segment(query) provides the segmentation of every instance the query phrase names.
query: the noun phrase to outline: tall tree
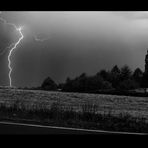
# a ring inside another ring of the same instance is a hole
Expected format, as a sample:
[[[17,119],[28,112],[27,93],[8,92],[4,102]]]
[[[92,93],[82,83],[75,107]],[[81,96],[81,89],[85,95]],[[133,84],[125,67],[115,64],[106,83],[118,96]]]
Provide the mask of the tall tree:
[[[111,73],[116,74],[120,74],[120,70],[116,64],[111,70]]]
[[[147,49],[147,53],[145,57],[145,73],[148,74],[148,51]]]
[[[111,70],[110,78],[111,80],[112,86],[115,88],[117,88],[119,84],[120,80],[120,70],[116,64]]]
[[[140,68],[136,68],[133,74],[133,79],[140,84],[143,76],[143,73],[141,69]]]
[[[120,75],[121,81],[130,79],[132,75],[132,72],[130,68],[126,65],[124,65],[121,69],[121,71]]]
[[[145,70],[143,74],[142,81],[141,85],[143,88],[148,88],[148,51],[147,49],[147,53],[145,57]],[[145,90],[146,90],[147,89],[145,89]]]

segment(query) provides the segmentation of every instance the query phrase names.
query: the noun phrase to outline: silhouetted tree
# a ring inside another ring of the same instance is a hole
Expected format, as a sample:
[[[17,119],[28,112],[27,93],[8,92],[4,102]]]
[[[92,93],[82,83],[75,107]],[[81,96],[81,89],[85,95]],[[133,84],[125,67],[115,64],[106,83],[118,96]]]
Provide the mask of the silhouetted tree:
[[[110,83],[111,82],[113,87],[116,88],[117,88],[120,82],[120,70],[116,64],[111,70],[110,77],[110,81],[111,79]]]
[[[142,80],[143,74],[142,70],[140,68],[136,68],[134,72],[132,77],[133,77],[134,80],[138,83],[139,83],[140,86]]]
[[[42,84],[41,87],[43,90],[56,90],[57,88],[57,84],[49,77],[45,79]]]
[[[112,84],[110,82],[106,81],[104,81],[104,79],[99,75],[92,76],[88,76],[84,73],[82,74],[78,77],[76,77],[76,78],[72,80],[68,79],[64,85],[63,90],[66,91],[81,92],[93,92],[97,91],[101,89],[108,89],[112,88]]]
[[[103,69],[104,70],[99,70],[101,71],[96,74],[99,75],[106,81],[110,81],[110,72]]]
[[[145,92],[147,87],[148,89],[148,51],[147,49],[147,53],[145,57],[145,70],[143,74],[141,85],[144,89],[145,87]]]
[[[127,80],[131,78],[132,74],[132,72],[130,68],[126,65],[125,65],[121,68],[120,79],[122,81]]]
[[[82,73],[78,78],[76,82],[75,80],[77,87],[77,89],[80,91],[87,91],[87,82],[88,76],[87,78],[86,73]]]
[[[145,92],[147,87],[148,89],[148,73],[146,72],[144,72],[143,75],[141,83],[141,87],[146,89],[145,90]]]
[[[103,78],[99,75],[95,76],[90,76],[87,81],[87,91],[96,91],[100,89],[103,89],[103,82],[104,82]]]
[[[120,74],[120,70],[116,64],[111,70],[111,73],[116,74]]]
[[[148,51],[147,49],[147,53],[145,57],[145,74],[147,74],[148,72]]]

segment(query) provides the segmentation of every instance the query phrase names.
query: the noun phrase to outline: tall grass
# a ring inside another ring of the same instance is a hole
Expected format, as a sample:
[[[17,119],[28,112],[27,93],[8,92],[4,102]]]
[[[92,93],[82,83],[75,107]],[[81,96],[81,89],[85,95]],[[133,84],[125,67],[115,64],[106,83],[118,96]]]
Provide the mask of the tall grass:
[[[94,104],[87,103],[83,104],[80,105],[81,110],[76,112],[72,106],[65,106],[60,102],[58,101],[54,103],[49,107],[44,103],[36,104],[34,104],[30,107],[22,101],[20,100],[16,100],[9,106],[8,106],[4,103],[0,103],[0,119],[5,119],[9,118],[14,119],[25,119],[29,119],[34,121],[38,121],[43,124],[45,123],[50,125],[54,125],[71,127],[75,127],[91,129],[99,129],[116,131],[141,132],[147,132],[148,134],[148,123],[147,123],[145,118],[140,118],[134,117],[129,114],[125,114],[121,113],[118,115],[112,115],[111,111],[106,114],[104,114],[98,113],[99,106],[98,106]]]

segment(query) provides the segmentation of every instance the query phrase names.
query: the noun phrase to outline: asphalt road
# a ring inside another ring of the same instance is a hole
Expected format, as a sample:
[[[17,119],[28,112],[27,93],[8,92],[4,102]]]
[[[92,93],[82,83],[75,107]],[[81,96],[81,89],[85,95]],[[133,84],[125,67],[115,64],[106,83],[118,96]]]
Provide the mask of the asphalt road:
[[[26,135],[31,134],[45,134],[43,135],[48,134],[99,134],[91,131],[83,131],[79,130],[65,129],[60,128],[48,127],[48,128],[45,126],[46,127],[42,126],[34,126],[19,124],[14,124],[4,123],[0,123],[0,134],[28,134]]]
[[[81,129],[67,128],[60,127],[46,126],[37,125],[27,124],[18,123],[4,122],[0,122],[0,133],[1,135],[8,134],[6,135],[10,134],[8,135],[14,134],[12,135],[17,134],[24,134],[22,135],[27,134],[31,135],[30,134],[36,135],[41,134],[45,135],[54,134],[74,134],[79,135],[94,134],[92,135],[96,134],[103,135],[108,134],[106,135],[113,134],[133,134],[140,135],[144,135],[146,134],[132,133],[128,133],[112,132],[105,131],[85,130]]]

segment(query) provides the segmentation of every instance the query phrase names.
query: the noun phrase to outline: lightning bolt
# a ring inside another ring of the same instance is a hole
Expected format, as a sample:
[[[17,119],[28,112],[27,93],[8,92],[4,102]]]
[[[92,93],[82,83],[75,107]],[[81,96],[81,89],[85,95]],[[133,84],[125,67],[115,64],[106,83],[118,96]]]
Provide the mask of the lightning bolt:
[[[24,37],[22,31],[22,27],[18,27],[14,24],[12,23],[8,23],[4,18],[0,17],[0,19],[3,23],[4,21],[4,24],[12,26],[16,29],[15,30],[19,32],[20,36],[19,40],[15,43],[13,43],[8,47],[9,49],[12,45],[12,47],[9,52],[8,57],[8,61],[9,75],[8,73],[9,79],[9,87],[12,87],[12,82],[11,75],[12,71],[11,62],[11,57],[12,53],[14,50],[15,49],[16,49],[19,44]],[[2,13],[1,11],[0,14]]]
[[[9,54],[8,55],[8,60],[9,74],[9,86],[12,87],[12,83],[11,74],[12,70],[11,65],[11,56],[13,51],[21,41],[24,37],[22,31],[22,27],[17,28],[16,26],[16,31],[18,31],[20,33],[21,37],[19,39],[10,50]]]
[[[12,71],[11,62],[11,56],[13,52],[17,47],[20,43],[21,41],[21,39],[22,41],[24,37],[22,31],[23,27],[17,27],[15,24],[7,22],[4,18],[0,17],[0,22],[1,20],[4,24],[12,26],[14,29],[15,27],[15,30],[19,32],[20,36],[18,41],[15,43],[10,44],[7,48],[6,46],[6,48],[1,54],[0,52],[0,55],[3,55],[5,53],[6,49],[11,49],[10,50],[8,56],[8,62],[9,74],[8,72],[9,80],[9,87],[12,87],[12,80],[11,75]],[[39,42],[43,42],[49,39],[51,38],[49,37],[45,38],[41,38],[43,39],[36,37],[38,36],[34,36],[35,41]],[[2,14],[1,10],[0,12],[0,16]]]

